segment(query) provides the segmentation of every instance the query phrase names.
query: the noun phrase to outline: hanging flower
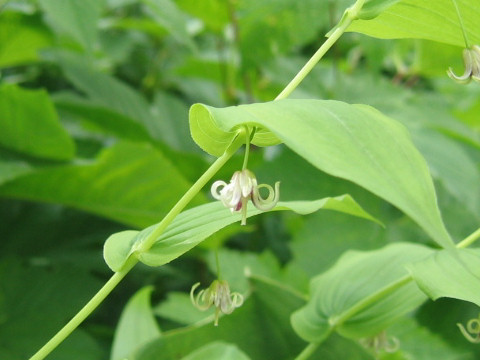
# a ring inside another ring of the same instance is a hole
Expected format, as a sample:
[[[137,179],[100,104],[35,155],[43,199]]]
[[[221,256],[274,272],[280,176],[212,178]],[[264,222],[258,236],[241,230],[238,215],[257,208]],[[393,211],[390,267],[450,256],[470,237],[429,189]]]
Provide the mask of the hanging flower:
[[[458,76],[454,73],[452,68],[449,68],[447,72],[448,76],[457,82],[463,84],[469,83],[472,79],[480,82],[480,46],[474,45],[469,49],[463,49],[463,56],[465,67],[465,71],[462,76]]]
[[[258,185],[255,175],[247,169],[235,172],[229,184],[220,180],[213,183],[211,190],[212,195],[215,199],[220,200],[226,207],[230,208],[232,212],[237,211],[242,211],[242,225],[246,225],[247,206],[248,200],[252,200],[252,202],[257,209],[264,211],[268,211],[274,208],[278,202],[279,198],[279,182],[275,182],[275,191],[270,185],[264,184]],[[260,188],[266,188],[268,191],[268,196],[264,199],[260,194]]]
[[[196,289],[201,283],[194,284],[190,292],[190,298],[194,306],[198,309],[202,311],[209,309],[212,305],[216,307],[214,325],[218,327],[218,321],[220,313],[221,312],[225,314],[231,314],[234,310],[236,308],[240,307],[243,303],[243,297],[240,293],[236,292],[231,293],[228,283],[224,280],[214,280],[208,288],[201,290],[195,297],[194,293]]]

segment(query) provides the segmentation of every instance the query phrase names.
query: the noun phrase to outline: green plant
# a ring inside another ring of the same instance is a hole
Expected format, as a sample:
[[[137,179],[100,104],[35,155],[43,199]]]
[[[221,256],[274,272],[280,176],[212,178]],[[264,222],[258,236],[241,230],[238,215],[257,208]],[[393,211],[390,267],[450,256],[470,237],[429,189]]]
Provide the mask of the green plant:
[[[276,1],[109,0],[105,1],[8,1],[0,14],[0,65],[2,72],[0,87],[0,194],[3,198],[3,224],[8,228],[2,247],[0,289],[0,352],[5,359],[32,358],[102,358],[108,350],[112,359],[248,359],[309,358],[390,359],[473,358],[479,351],[467,343],[462,334],[475,342],[475,318],[480,304],[478,236],[479,192],[478,86],[461,87],[444,75],[451,64],[450,77],[465,82],[478,79],[479,6],[469,0],[440,0]],[[100,309],[99,319],[73,332],[123,280],[127,295],[140,288],[123,309],[112,301]],[[107,275],[97,252],[99,242],[110,234],[103,248],[104,259],[114,274],[57,334],[53,333]],[[315,43],[315,35],[344,12],[317,51],[298,72],[294,70]],[[404,39],[387,43],[353,35],[337,44],[337,40],[347,31],[388,39]],[[186,290],[199,281],[213,284],[195,296]],[[462,55],[459,47],[465,47],[466,74],[455,76]],[[164,288],[154,300],[160,304],[152,309],[149,299],[154,288]],[[78,210],[28,203],[23,200],[66,205]],[[111,310],[121,317],[113,336]],[[211,193],[221,202],[208,200],[210,181],[216,180]],[[456,299],[427,302],[427,297]],[[331,57],[324,56],[335,44]],[[159,328],[155,315],[163,319]]]

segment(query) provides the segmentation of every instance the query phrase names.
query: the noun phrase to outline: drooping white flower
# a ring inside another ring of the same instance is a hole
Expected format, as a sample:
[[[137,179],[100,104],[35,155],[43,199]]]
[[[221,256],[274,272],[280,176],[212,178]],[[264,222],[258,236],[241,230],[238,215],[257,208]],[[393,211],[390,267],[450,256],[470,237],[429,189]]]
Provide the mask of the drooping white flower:
[[[463,84],[469,83],[472,79],[476,81],[480,82],[480,46],[474,45],[469,49],[463,49],[463,57],[465,66],[465,70],[463,76],[459,76],[454,73],[452,68],[449,68],[447,72],[448,76],[457,82]]]
[[[216,307],[214,325],[218,326],[219,313],[230,314],[235,310],[233,309],[240,307],[243,303],[243,295],[237,292],[231,292],[228,283],[224,280],[214,280],[208,288],[201,290],[195,297],[194,293],[196,289],[201,283],[194,284],[190,292],[190,298],[194,306],[198,309],[202,311],[209,309],[212,305]]]
[[[279,198],[279,182],[275,182],[275,190],[268,184],[258,184],[255,176],[248,168],[241,171],[237,171],[233,174],[232,178],[228,184],[220,180],[213,183],[211,190],[212,196],[216,199],[221,201],[226,207],[230,208],[232,212],[237,211],[242,211],[242,225],[246,224],[247,201],[250,199],[256,208],[263,211],[268,211],[274,208],[278,202]],[[266,188],[268,191],[268,196],[264,199],[260,194],[260,188]]]

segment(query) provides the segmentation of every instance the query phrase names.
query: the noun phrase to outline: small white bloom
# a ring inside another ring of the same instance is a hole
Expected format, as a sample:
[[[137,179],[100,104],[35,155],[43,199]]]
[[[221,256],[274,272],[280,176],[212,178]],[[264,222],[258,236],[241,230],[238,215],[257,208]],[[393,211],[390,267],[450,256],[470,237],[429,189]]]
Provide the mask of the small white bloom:
[[[465,71],[462,76],[458,76],[454,73],[452,68],[449,68],[447,72],[448,76],[457,82],[463,84],[469,83],[472,79],[480,82],[480,46],[474,45],[469,49],[463,49],[463,56],[465,67]]]
[[[275,191],[270,185],[264,184],[258,185],[255,175],[247,169],[235,172],[228,184],[220,180],[213,183],[211,190],[212,196],[216,199],[221,201],[226,207],[230,208],[232,212],[237,211],[242,211],[242,225],[246,225],[246,213],[248,200],[251,200],[255,207],[263,211],[268,211],[274,208],[278,202],[279,198],[279,182],[275,182]],[[259,192],[262,187],[268,189],[268,197],[262,198]]]
[[[214,280],[210,286],[206,289],[201,290],[195,297],[194,292],[200,283],[194,284],[190,292],[190,297],[193,304],[196,308],[202,311],[209,309],[212,305],[216,307],[214,325],[218,327],[218,321],[220,313],[221,312],[225,314],[231,314],[234,310],[236,308],[240,307],[243,303],[243,297],[240,293],[236,292],[231,293],[228,283],[224,280]]]

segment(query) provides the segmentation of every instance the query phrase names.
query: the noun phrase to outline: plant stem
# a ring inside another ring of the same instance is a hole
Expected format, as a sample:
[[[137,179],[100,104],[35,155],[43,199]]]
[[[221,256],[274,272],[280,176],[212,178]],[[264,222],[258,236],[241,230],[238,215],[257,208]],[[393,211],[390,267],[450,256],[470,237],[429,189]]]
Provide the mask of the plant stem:
[[[344,16],[333,32],[297,74],[275,99],[276,100],[285,99],[291,94],[310,72],[325,54],[348,28],[352,21],[356,19],[365,1],[366,0],[358,0],[351,8],[347,9]]]
[[[297,360],[305,360],[309,358],[318,347],[321,344],[317,343],[309,343],[309,345],[294,359]]]
[[[329,324],[333,327],[340,325],[359,312],[373,304],[413,280],[411,275],[406,275],[401,278],[394,282],[393,282],[374,293],[358,302],[341,314],[339,316],[329,319]]]
[[[238,132],[236,137],[231,144],[226,150],[224,154],[218,158],[192,186],[175,205],[152,232],[144,241],[138,249],[137,252],[144,252],[149,250],[153,245],[160,235],[164,232],[167,227],[174,219],[185,207],[200,191],[206,184],[243,144],[245,137],[248,135],[242,127]]]
[[[107,282],[73,318],[53,337],[39,350],[29,360],[42,360],[51,352],[77,328],[102,302],[138,262],[138,260],[135,256],[131,256],[120,271],[115,273]],[[163,219],[158,226],[145,240],[137,251],[143,252],[148,251],[158,238],[172,221],[197,194],[203,187],[240,147],[243,143],[245,130],[241,129],[231,144],[222,156],[217,159],[184,195]]]
[[[30,360],[42,360],[52,351],[76,329],[102,302],[120,282],[125,276],[135,265],[139,261],[135,258],[130,258],[123,269],[120,271],[115,273],[105,284],[90,300],[64,327],[30,358]]]
[[[221,271],[219,257],[218,249],[215,249],[216,268],[217,272],[217,279],[220,280],[221,280]]]
[[[249,128],[245,126],[246,136],[245,150],[244,159],[242,167],[242,170],[244,170],[247,168],[249,156],[250,146],[250,133],[248,129]]]
[[[480,228],[474,232],[456,245],[457,248],[465,248],[469,246],[473,243],[480,238]]]

